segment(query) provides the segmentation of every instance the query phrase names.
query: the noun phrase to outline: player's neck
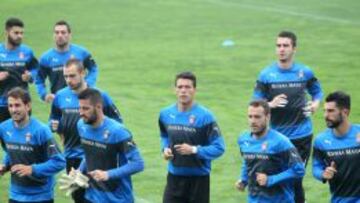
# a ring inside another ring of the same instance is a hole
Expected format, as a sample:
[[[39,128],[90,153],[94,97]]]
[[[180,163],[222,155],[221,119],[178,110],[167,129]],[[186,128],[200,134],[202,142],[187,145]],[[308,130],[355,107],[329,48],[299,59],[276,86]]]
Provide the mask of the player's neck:
[[[31,118],[27,115],[23,120],[19,121],[15,121],[14,123],[17,129],[18,128],[22,128],[28,124],[30,119]]]
[[[290,60],[278,60],[278,66],[282,69],[289,69],[291,68],[293,63],[293,59],[288,59]]]
[[[184,103],[178,102],[177,105],[178,111],[183,112],[185,112],[192,108],[192,107],[195,102],[193,101],[192,101],[188,103]]]
[[[264,137],[268,132],[268,131],[269,130],[267,126],[265,129],[260,132],[256,133],[252,133],[253,135],[256,139],[260,139]]]
[[[7,50],[14,50],[20,46],[20,43],[19,45],[15,45],[11,43],[8,41],[6,41],[5,45]]]
[[[55,49],[59,52],[65,52],[69,50],[70,44],[68,44],[64,46],[56,46]]]
[[[350,124],[349,120],[344,120],[338,127],[334,128],[334,132],[336,136],[341,137],[345,135],[346,135],[350,128],[351,126],[351,122]]]
[[[96,128],[102,125],[104,121],[105,117],[103,113],[99,113],[98,116],[98,120],[97,118],[96,123],[95,121],[92,125],[93,128]]]
[[[75,90],[74,91],[78,94],[84,90],[88,88],[88,86],[86,82],[83,82],[79,88]]]

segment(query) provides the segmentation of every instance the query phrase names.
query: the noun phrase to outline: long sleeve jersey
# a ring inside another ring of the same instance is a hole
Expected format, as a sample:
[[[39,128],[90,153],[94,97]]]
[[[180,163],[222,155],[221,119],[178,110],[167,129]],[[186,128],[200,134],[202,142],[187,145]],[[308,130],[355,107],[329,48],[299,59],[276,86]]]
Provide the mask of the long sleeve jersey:
[[[86,191],[85,197],[92,202],[106,202],[129,203],[134,201],[132,190],[132,186],[131,175],[141,171],[144,169],[144,163],[130,132],[121,124],[112,119],[105,117],[105,118],[101,125],[95,128],[90,125],[84,123],[82,119],[78,122],[77,128],[81,137],[81,145],[85,152],[85,156],[80,166],[80,170],[83,172],[89,172],[95,170],[102,170],[108,172],[109,179],[106,181],[100,181],[98,182],[91,178],[90,179],[90,186]]]
[[[345,203],[360,202],[360,175],[359,171],[360,165],[360,125],[353,124],[345,135],[339,136],[335,135],[332,129],[327,129],[318,135],[314,141],[313,160],[313,174],[315,178],[321,181],[326,182],[323,178],[322,175],[326,167],[330,166],[332,161],[335,163],[335,167],[337,171],[334,176],[329,182],[331,195],[331,202],[336,203]]]
[[[198,104],[193,105],[190,110],[183,112],[178,111],[176,103],[165,108],[160,112],[159,121],[161,143],[162,151],[165,148],[170,148],[174,156],[172,160],[169,161],[168,170],[172,175],[191,176],[209,175],[211,170],[211,161],[221,156],[225,150],[225,146],[223,138],[221,135],[220,129],[212,113],[204,107]],[[190,155],[182,155],[176,152],[173,145],[185,143],[197,147],[197,153]]]
[[[22,74],[26,71],[30,71],[32,79],[36,78],[38,67],[38,62],[33,53],[30,47],[26,46],[27,45],[22,44],[13,50],[8,50],[4,44],[0,44],[0,73],[5,71],[9,73],[9,76],[4,80],[0,81],[0,107],[7,107],[7,95],[8,91],[15,87],[21,87],[27,90],[28,88],[28,82],[24,82],[22,79]],[[32,83],[32,80],[28,81]]]
[[[304,165],[296,149],[287,137],[274,130],[270,129],[267,134],[260,138],[255,138],[250,132],[246,132],[239,137],[238,142],[243,159],[243,163],[240,178],[243,183],[248,186],[248,202],[265,202],[287,203],[294,202],[293,180],[304,176],[305,172]],[[265,173],[268,177],[266,186],[261,186],[256,182],[256,173]]]
[[[50,92],[54,94],[59,90],[67,86],[63,74],[63,68],[67,61],[72,58],[76,58],[82,62],[87,72],[85,79],[88,85],[95,88],[98,72],[98,68],[95,61],[92,56],[86,48],[74,44],[70,44],[69,49],[64,52],[60,52],[53,48],[52,48],[47,51],[40,57],[39,62],[40,65],[37,77],[35,83],[37,88],[37,92],[43,101],[47,93],[46,85],[45,84],[48,77],[50,84]]]
[[[56,93],[54,100],[52,104],[51,112],[50,117],[50,121],[53,120],[59,121],[59,126],[56,132],[64,137],[64,153],[66,158],[81,158],[83,154],[83,151],[80,146],[80,138],[78,134],[77,127],[77,123],[80,118],[79,111],[79,102],[78,95],[68,87],[66,87]],[[106,92],[100,91],[102,95],[103,102],[103,110],[105,115],[118,121],[118,122],[122,122],[122,119],[118,110],[110,97]]]
[[[271,127],[291,139],[296,139],[311,135],[312,131],[312,124],[310,118],[305,116],[303,109],[307,102],[306,94],[310,94],[313,101],[322,99],[323,95],[320,84],[313,72],[310,68],[299,63],[295,63],[288,69],[283,69],[279,67],[277,63],[273,63],[273,64],[264,69],[260,74],[257,80],[253,96],[254,99],[264,99],[268,101],[272,101],[274,97],[281,94],[286,94],[288,102],[285,107],[271,108]]]
[[[29,123],[25,126],[21,128],[16,127],[12,119],[3,122],[0,126],[0,138],[4,144],[6,152],[3,163],[8,169],[17,164],[32,165],[32,174],[29,176],[21,177],[13,173],[11,175],[11,180],[9,193],[9,197],[12,199],[25,202],[30,201],[35,202],[53,199],[54,193],[55,180],[54,175],[65,167],[65,160],[56,143],[49,128],[44,124],[33,118],[30,118]]]

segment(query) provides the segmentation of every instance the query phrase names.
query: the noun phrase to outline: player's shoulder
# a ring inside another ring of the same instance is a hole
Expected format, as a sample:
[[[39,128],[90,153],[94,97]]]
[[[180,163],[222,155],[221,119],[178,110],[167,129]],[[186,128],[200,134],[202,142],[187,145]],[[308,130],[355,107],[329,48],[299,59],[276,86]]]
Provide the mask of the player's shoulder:
[[[44,141],[47,140],[52,135],[48,125],[47,125],[39,120],[33,117],[30,117],[30,129],[37,135],[35,136],[39,136],[43,142]]]
[[[42,56],[41,54],[40,59],[46,59],[55,54],[56,54],[56,50],[53,48],[49,48],[49,49],[42,53]]]
[[[5,47],[4,43],[0,43],[0,52],[4,52],[6,50]]]
[[[304,64],[297,62],[295,63],[294,64],[295,70],[298,71],[302,72],[304,76],[311,77],[315,74],[314,73],[312,69],[308,66]]]
[[[56,92],[55,97],[62,98],[60,97],[65,96],[71,94],[72,94],[72,92],[68,86],[65,87],[61,89]]]
[[[130,132],[126,127],[124,124],[120,123],[113,119],[108,117],[105,117],[105,121],[104,122],[105,126],[108,130],[109,134],[113,135],[115,139],[115,140],[120,141],[132,136]]]
[[[31,53],[32,55],[33,51],[29,46],[25,44],[21,44],[19,48],[20,51],[30,53]]]
[[[177,105],[178,104],[174,103],[172,104],[171,104],[165,107],[160,110],[160,116],[168,113],[172,113],[176,111],[177,111]]]
[[[193,113],[199,117],[202,117],[206,123],[215,121],[216,119],[214,114],[211,110],[204,106],[198,103],[196,103],[193,109]]]
[[[51,48],[47,50],[43,53],[42,54],[39,59],[40,64],[46,64],[50,62],[49,60],[56,54],[57,54],[57,53],[54,48]]]
[[[321,148],[322,144],[328,140],[332,139],[333,135],[332,130],[330,128],[326,128],[326,129],[317,134],[314,140],[314,147]]]
[[[243,131],[245,132],[241,132],[238,137],[237,140],[238,144],[241,145],[246,142],[251,140],[252,139],[251,134],[251,132],[249,131]]]
[[[0,123],[0,128],[4,129],[8,128],[12,126],[13,120],[10,118]]]
[[[353,127],[356,131],[360,131],[360,124],[352,124]]]
[[[212,111],[208,108],[198,103],[195,103],[192,110],[195,112],[200,113],[198,114],[202,114],[206,116],[213,116],[213,115]]]
[[[76,44],[71,44],[70,47],[71,51],[76,52],[83,54],[89,54],[89,51],[83,46]]]
[[[258,76],[258,79],[261,80],[265,81],[266,80],[270,77],[273,76],[271,75],[278,71],[277,64],[276,62],[272,62],[272,63],[263,68],[260,72]]]
[[[284,135],[281,133],[273,129],[270,129],[268,133],[268,139],[274,144],[275,148],[279,151],[284,151],[294,147],[289,138]]]

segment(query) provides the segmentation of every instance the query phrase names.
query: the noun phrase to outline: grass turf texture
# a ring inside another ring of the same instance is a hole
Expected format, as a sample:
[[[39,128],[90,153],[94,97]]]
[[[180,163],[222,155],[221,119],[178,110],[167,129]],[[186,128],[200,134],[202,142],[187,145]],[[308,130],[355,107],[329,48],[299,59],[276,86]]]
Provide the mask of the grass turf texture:
[[[211,202],[245,202],[247,193],[238,193],[233,186],[240,172],[240,157],[236,141],[239,133],[247,128],[246,110],[257,75],[261,69],[275,59],[275,36],[280,30],[287,29],[295,31],[299,37],[297,60],[312,67],[320,81],[326,94],[333,90],[342,89],[351,94],[353,103],[351,120],[358,123],[360,119],[359,92],[360,61],[358,57],[360,53],[360,15],[358,11],[360,2],[353,0],[344,1],[336,0],[323,1],[317,0],[292,1],[278,0],[271,1],[229,0],[163,0],[141,1],[136,0],[74,1],[48,1],[2,0],[0,8],[0,18],[3,23],[9,16],[17,16],[23,19],[26,25],[26,34],[25,43],[33,48],[37,57],[53,45],[52,36],[53,23],[60,19],[68,20],[73,27],[73,42],[83,45],[91,51],[100,69],[98,86],[108,92],[116,102],[143,155],[146,165],[145,171],[133,177],[134,189],[138,202],[160,203],[166,178],[166,163],[160,155],[157,121],[158,113],[161,108],[175,101],[173,90],[173,79],[175,74],[184,70],[194,71],[198,77],[198,89],[197,100],[212,110],[216,115],[226,142],[226,153],[219,159],[213,162],[211,181]],[[311,167],[308,167],[304,183],[308,202],[328,202],[330,197],[327,186],[315,180],[311,174]],[[33,115],[46,122],[50,106],[40,102],[32,86],[33,101]],[[8,174],[0,180],[0,202],[7,202]],[[314,134],[319,133],[324,127],[321,108],[314,117]],[[55,200],[60,203],[71,202],[64,194],[57,190]],[[220,47],[224,39],[232,39],[235,43],[234,47],[228,48]]]

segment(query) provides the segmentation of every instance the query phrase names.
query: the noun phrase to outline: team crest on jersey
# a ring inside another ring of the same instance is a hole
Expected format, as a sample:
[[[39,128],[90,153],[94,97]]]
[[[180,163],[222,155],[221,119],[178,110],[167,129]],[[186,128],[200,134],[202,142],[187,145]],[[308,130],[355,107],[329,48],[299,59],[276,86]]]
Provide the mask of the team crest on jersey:
[[[105,139],[108,139],[110,131],[109,133],[109,130],[106,130],[103,135],[104,140]]]
[[[19,52],[19,57],[20,59],[24,59],[25,57],[24,53],[23,52]]]
[[[303,70],[300,70],[298,74],[298,76],[300,79],[304,77],[304,73]]]
[[[261,148],[264,152],[266,150],[268,146],[268,142],[263,142],[261,146]]]
[[[31,135],[32,136],[29,132],[27,134],[26,132],[25,139],[26,143],[29,143],[31,139]]]
[[[360,143],[360,134],[359,132],[356,136],[356,141],[359,145]]]
[[[195,122],[195,116],[194,115],[190,115],[189,120],[189,124],[193,125]]]

